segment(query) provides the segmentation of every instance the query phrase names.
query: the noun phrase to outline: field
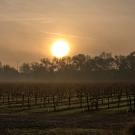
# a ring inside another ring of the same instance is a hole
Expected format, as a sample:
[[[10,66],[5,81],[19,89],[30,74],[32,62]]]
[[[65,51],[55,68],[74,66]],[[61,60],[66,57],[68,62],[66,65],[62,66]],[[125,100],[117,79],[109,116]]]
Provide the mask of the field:
[[[119,82],[109,83],[102,83],[1,83],[0,86],[0,129],[3,134],[9,134],[14,135],[18,134],[23,135],[32,134],[36,135],[41,134],[50,134],[52,135],[57,134],[61,135],[62,134],[75,135],[86,134],[122,134],[129,124],[134,122],[135,120],[134,112],[135,108],[135,86],[134,82]]]

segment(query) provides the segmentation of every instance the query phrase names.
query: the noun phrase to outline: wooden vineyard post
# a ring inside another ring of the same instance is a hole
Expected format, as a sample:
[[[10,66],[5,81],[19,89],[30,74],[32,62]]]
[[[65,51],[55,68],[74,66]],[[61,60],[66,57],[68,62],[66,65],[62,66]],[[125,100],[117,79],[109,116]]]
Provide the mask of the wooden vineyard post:
[[[83,106],[83,97],[81,93],[80,95],[80,108],[84,107]]]
[[[55,96],[53,96],[53,108],[55,112],[56,110],[56,105],[55,100]]]
[[[78,99],[80,108],[84,107],[83,106],[83,91],[82,93],[83,90],[81,88],[80,90],[76,90],[76,95]]]
[[[69,94],[68,99],[68,108],[72,107],[71,106],[71,96]]]
[[[129,96],[129,111],[133,112],[132,111],[132,100],[130,94]]]
[[[41,95],[40,100],[40,108],[42,108],[43,101],[43,97]]]
[[[118,95],[118,109],[119,111],[120,107],[121,95]]]
[[[95,109],[98,110],[99,108],[99,104],[97,103],[99,103],[98,99],[99,100],[97,95],[95,99],[96,101]]]
[[[22,107],[24,107],[25,99],[25,97],[23,93],[22,95]]]
[[[68,108],[71,108],[71,97],[72,95],[70,90],[68,88],[67,92],[68,102]]]
[[[8,107],[10,107],[10,94],[8,92],[8,98],[7,96],[8,102],[7,100],[8,104]]]
[[[43,106],[46,107],[46,97],[44,95],[43,102]]]
[[[5,97],[3,93],[2,104],[5,104]]]
[[[127,110],[131,112],[132,112],[132,101],[130,96],[130,92],[129,94],[128,90],[126,90],[127,100],[127,105],[129,109]]]
[[[18,95],[16,93],[15,101],[17,105],[18,102]]]
[[[135,112],[135,89],[134,91],[135,87],[132,88],[133,100],[134,103],[133,106]]]
[[[35,95],[35,105],[37,105],[37,101],[38,97],[36,93]]]
[[[46,102],[48,113],[50,111],[50,107],[49,109],[50,105],[50,98],[51,98],[48,94],[46,101],[47,99],[47,104]]]
[[[135,94],[134,96],[134,112],[135,110]]]
[[[101,98],[102,106],[104,103],[104,96],[102,96]]]
[[[14,102],[14,94],[13,92],[11,98],[12,102]]]
[[[122,89],[121,88],[119,92],[118,90],[118,110],[120,110],[120,104],[123,93]]]
[[[29,110],[31,106],[30,105],[30,96],[28,95],[27,100],[27,104]]]
[[[108,102],[107,103],[108,105],[108,109],[110,109],[110,98],[108,94],[107,100]]]
[[[50,102],[50,97],[48,95],[47,100],[48,105]]]
[[[2,97],[0,93],[0,105],[1,103]]]
[[[87,92],[86,97],[87,109],[89,111],[90,111],[89,98],[89,94]]]
[[[59,96],[59,105],[62,105],[63,101],[62,96]]]

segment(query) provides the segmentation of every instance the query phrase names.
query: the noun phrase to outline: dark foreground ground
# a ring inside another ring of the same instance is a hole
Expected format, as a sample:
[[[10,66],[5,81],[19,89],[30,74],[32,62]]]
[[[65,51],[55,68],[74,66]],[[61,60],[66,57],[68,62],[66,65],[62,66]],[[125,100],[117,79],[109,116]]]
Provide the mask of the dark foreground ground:
[[[59,112],[53,113],[35,112],[31,112],[11,113],[0,113],[0,135],[64,135],[101,135],[99,134],[109,135],[122,134],[124,130],[128,127],[129,124],[135,122],[135,113],[131,113],[123,111],[119,112],[114,112],[109,111],[105,112]]]

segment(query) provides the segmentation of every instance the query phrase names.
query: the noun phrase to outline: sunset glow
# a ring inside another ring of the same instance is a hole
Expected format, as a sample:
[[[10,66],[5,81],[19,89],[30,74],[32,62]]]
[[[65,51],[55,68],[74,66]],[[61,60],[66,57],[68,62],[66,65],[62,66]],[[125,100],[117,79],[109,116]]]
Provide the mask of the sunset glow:
[[[59,40],[55,41],[52,45],[51,50],[52,55],[59,58],[63,57],[69,54],[70,48],[69,43],[67,41],[63,40]]]

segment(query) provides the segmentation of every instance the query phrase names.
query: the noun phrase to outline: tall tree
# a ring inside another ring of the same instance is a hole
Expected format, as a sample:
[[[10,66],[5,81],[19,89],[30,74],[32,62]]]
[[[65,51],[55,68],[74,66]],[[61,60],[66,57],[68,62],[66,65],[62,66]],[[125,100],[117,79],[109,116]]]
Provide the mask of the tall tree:
[[[31,72],[31,68],[30,64],[26,63],[23,63],[20,67],[20,69],[19,69],[21,73],[28,74],[32,73]]]

